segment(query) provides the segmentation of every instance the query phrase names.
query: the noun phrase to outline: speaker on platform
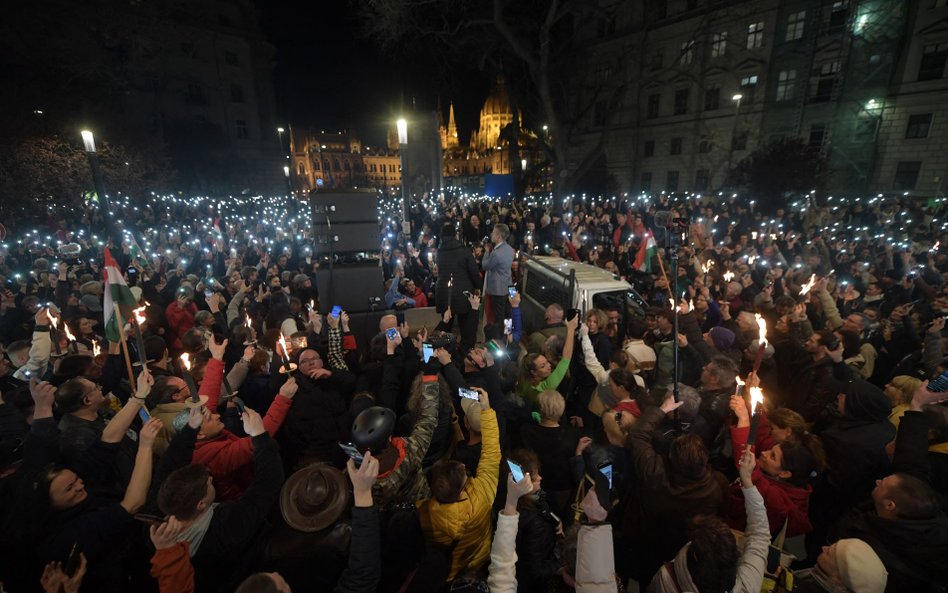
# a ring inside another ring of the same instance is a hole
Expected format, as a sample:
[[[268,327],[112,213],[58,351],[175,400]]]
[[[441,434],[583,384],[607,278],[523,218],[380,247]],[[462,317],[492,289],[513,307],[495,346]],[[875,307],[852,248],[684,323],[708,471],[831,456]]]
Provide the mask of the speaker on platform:
[[[313,223],[317,225],[325,225],[328,217],[332,226],[342,223],[366,223],[370,222],[378,224],[378,192],[374,189],[364,189],[362,190],[327,191],[320,190],[309,194],[310,203],[313,209]]]
[[[381,297],[384,293],[384,285],[382,275],[382,270],[378,261],[361,263],[340,265],[334,265],[331,271],[328,265],[321,266],[317,271],[317,285],[320,297],[321,313],[326,314],[336,305],[341,306],[346,312],[356,312],[367,311],[371,309],[369,302],[370,297]]]
[[[331,225],[316,223],[314,227],[314,240],[317,253],[327,255],[330,250],[330,241],[333,254],[339,254],[353,252],[361,252],[365,251],[378,252],[381,245],[380,229],[378,220],[369,222],[347,223],[340,223],[333,221]]]

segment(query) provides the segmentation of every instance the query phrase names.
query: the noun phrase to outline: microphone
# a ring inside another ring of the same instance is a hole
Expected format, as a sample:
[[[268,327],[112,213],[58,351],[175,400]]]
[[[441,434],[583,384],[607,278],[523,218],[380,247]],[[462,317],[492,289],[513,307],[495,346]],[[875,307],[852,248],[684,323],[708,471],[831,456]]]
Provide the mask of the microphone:
[[[671,211],[656,211],[654,218],[654,222],[655,226],[669,228],[672,226],[673,220],[673,215]]]

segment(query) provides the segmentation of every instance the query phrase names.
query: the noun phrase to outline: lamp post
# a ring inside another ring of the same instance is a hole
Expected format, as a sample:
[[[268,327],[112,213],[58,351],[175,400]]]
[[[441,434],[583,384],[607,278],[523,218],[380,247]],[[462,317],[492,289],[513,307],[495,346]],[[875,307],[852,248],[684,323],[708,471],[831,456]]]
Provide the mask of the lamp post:
[[[408,140],[407,122],[405,118],[400,118],[396,121],[399,146],[400,165],[401,167],[402,209],[403,221],[402,223],[403,231],[407,236],[411,237],[410,210],[410,197],[407,180],[408,180],[407,160],[406,156]]]
[[[105,223],[107,237],[114,240],[114,232],[111,207],[108,197],[106,194],[96,150],[94,135],[92,131],[86,130],[81,130],[81,135],[86,153],[88,158],[95,188],[100,205],[104,212],[103,218]]]
[[[732,128],[732,137],[728,157],[727,174],[729,178],[732,166],[735,142],[737,137],[737,127],[740,110],[740,106],[743,95],[739,93],[732,96],[732,100],[735,104],[735,109],[734,122]]]
[[[281,157],[282,156],[285,160],[289,161],[291,157],[284,149],[282,138],[283,134],[286,130],[282,127],[277,127]],[[287,189],[287,196],[292,195],[292,186],[290,176],[289,162],[283,166],[284,173]]]

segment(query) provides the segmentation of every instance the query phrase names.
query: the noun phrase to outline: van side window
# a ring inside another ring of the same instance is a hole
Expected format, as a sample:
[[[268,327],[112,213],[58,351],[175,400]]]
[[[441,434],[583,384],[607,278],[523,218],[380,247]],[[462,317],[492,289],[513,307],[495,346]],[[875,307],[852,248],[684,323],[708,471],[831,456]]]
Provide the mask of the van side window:
[[[570,308],[572,302],[569,294],[569,284],[568,277],[564,279],[546,275],[534,269],[532,269],[527,273],[525,291],[527,296],[537,301],[544,308],[554,303],[558,303],[565,308]]]

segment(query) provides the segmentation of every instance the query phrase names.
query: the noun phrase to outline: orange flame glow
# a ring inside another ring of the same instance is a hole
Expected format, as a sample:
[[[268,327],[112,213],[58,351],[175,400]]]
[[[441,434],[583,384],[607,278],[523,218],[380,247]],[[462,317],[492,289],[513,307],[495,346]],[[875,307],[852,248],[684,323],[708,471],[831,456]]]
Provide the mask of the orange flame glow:
[[[67,323],[66,325],[65,321],[63,324],[63,330],[67,338],[70,342],[75,342],[76,338],[72,333],[69,328]]]
[[[799,294],[802,296],[806,295],[816,284],[816,276],[814,272],[806,283],[802,286]]]
[[[751,402],[752,411],[756,411],[758,405],[763,405],[763,393],[761,388],[757,387],[751,387],[749,390]]]
[[[182,353],[180,356],[180,360],[181,360],[186,370],[189,371],[191,370],[191,365],[190,358],[188,353]]]
[[[766,321],[759,313],[755,313],[755,317],[759,332],[758,341],[760,346],[764,346],[768,343],[766,335],[767,333],[767,328]]]
[[[93,339],[92,342],[91,340],[92,346],[93,356],[98,357],[101,353],[101,349],[97,341]]]

